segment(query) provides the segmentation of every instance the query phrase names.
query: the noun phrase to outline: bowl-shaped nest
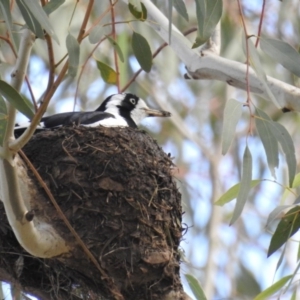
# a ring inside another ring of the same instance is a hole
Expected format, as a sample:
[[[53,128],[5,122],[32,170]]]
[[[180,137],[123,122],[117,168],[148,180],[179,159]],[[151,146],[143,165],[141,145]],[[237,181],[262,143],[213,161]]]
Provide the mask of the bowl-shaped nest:
[[[48,270],[45,274],[45,266],[26,269],[26,263],[19,281],[25,286],[29,276],[39,278],[34,272],[40,272],[40,285],[49,283],[53,290],[67,287],[72,290],[75,286],[89,290],[109,298],[118,298],[118,294],[125,299],[162,299],[171,291],[180,292],[182,288],[179,276],[179,258],[178,248],[182,233],[181,218],[181,196],[172,177],[173,164],[170,158],[148,134],[132,128],[104,128],[67,127],[37,133],[23,150],[50,189],[55,199],[72,226],[96,259],[106,275],[104,277],[76,243],[74,238],[47,197],[42,187],[38,188],[42,196],[40,204],[35,207],[35,214],[45,217],[73,248],[71,255],[57,259],[42,260],[36,259],[38,265],[47,263]],[[57,286],[53,288],[53,279],[63,272],[63,281],[57,280]],[[3,234],[0,227],[0,239]]]

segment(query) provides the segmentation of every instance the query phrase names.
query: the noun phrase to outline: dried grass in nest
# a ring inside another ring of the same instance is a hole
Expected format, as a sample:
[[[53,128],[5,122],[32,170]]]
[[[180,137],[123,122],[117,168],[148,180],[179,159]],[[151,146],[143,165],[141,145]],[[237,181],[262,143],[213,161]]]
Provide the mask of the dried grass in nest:
[[[23,150],[40,174],[73,227],[104,270],[108,278],[103,278],[96,267],[90,262],[47,198],[43,189],[39,188],[42,195],[40,204],[35,207],[35,215],[43,215],[74,248],[71,256],[57,259],[43,260],[28,256],[24,262],[23,271],[19,279],[23,286],[39,288],[56,297],[64,293],[71,298],[70,291],[76,287],[91,292],[86,294],[88,300],[92,292],[113,299],[112,291],[108,286],[109,281],[124,299],[163,299],[163,295],[171,291],[182,291],[179,275],[179,259],[178,247],[182,233],[181,220],[181,196],[172,177],[173,164],[169,156],[165,154],[153,139],[143,132],[129,128],[103,128],[68,127],[37,133]],[[16,242],[7,224],[2,207],[0,207],[0,252],[18,251],[24,254]],[[17,257],[9,254],[0,258],[0,270],[13,265]]]

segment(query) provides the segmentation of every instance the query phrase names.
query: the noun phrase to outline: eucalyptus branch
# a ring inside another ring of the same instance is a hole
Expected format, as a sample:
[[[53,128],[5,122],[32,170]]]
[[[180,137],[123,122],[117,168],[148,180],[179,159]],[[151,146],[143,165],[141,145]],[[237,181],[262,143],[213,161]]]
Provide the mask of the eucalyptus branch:
[[[29,29],[25,29],[22,35],[22,38],[20,43],[19,52],[17,59],[15,68],[11,75],[12,79],[12,86],[18,91],[20,91],[22,84],[24,80],[28,64],[31,51],[35,38]],[[9,103],[7,103],[8,118],[6,132],[4,136],[3,144],[4,150],[7,156],[6,159],[9,157],[9,150],[8,148],[9,144],[9,140],[12,140],[14,136],[15,117],[16,113],[16,109]]]
[[[9,147],[12,150],[16,151],[16,152],[22,148],[30,139],[34,133],[38,124],[39,124],[40,120],[45,112],[52,97],[60,83],[63,79],[67,71],[68,67],[68,60],[63,67],[59,75],[56,80],[53,84],[48,92],[45,96],[43,100],[43,104],[41,105],[31,121],[30,125],[21,136],[17,139],[10,142]]]
[[[258,29],[257,38],[256,37],[255,47],[257,47],[258,46],[261,34],[262,27],[264,16],[265,10],[266,0],[263,0],[262,9],[261,13],[260,18]]]
[[[113,51],[115,64],[117,82],[116,83],[118,91],[119,93],[120,91],[120,79],[119,66],[117,52],[115,48],[115,46]],[[115,22],[115,13],[113,4],[112,0],[110,0],[111,10],[112,29],[112,37],[114,41],[116,41],[116,37]]]
[[[188,73],[187,78],[198,79],[220,80],[240,89],[247,90],[247,86],[245,77],[247,65],[224,58],[214,54],[209,51],[199,51],[192,49],[192,45],[190,41],[182,35],[176,27],[172,24],[172,43],[170,46],[185,65]],[[268,85],[280,105],[284,111],[300,111],[300,89],[276,79],[268,76]],[[148,14],[147,24],[153,28],[163,39],[167,43],[169,39],[169,21],[153,3],[149,0],[142,0],[145,6]],[[263,85],[251,67],[249,67],[249,86],[251,92],[260,96],[267,100],[271,100],[265,90]]]
[[[24,249],[33,255],[40,257],[53,257],[69,251],[68,247],[62,238],[56,232],[52,227],[41,220],[34,220],[34,215],[30,208],[33,201],[40,197],[37,192],[37,188],[29,178],[21,160],[10,147],[14,137],[14,129],[16,109],[7,102],[8,110],[8,116],[7,129],[3,140],[4,155],[0,161],[0,198],[3,202],[6,214],[9,222],[18,241]],[[15,69],[12,74],[12,86],[18,91],[20,90],[25,77],[30,55],[34,40],[34,36],[29,30],[25,29],[21,40]]]

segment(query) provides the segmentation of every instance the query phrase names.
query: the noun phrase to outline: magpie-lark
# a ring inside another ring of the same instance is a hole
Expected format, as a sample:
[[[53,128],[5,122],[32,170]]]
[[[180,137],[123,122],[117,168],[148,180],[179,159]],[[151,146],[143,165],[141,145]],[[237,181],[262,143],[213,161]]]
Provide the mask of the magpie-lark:
[[[150,109],[146,104],[144,100],[131,93],[124,93],[120,94],[115,94],[107,97],[99,107],[95,111],[81,112],[72,112],[60,113],[41,118],[40,126],[36,129],[40,130],[46,128],[52,128],[60,126],[73,125],[73,124],[94,127],[100,125],[110,127],[114,127],[118,126],[125,127],[131,127],[136,128],[143,119],[147,117],[168,117],[172,114],[166,111]],[[20,135],[30,123],[25,125],[20,125],[16,124],[15,131],[15,135]]]

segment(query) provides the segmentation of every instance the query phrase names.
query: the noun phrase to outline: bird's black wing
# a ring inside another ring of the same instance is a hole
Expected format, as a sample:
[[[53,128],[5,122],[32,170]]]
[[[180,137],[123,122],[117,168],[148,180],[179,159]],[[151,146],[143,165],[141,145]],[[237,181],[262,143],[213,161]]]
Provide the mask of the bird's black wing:
[[[114,115],[108,113],[97,111],[93,111],[91,112],[73,112],[61,113],[50,116],[45,117],[41,119],[41,122],[43,122],[45,128],[51,128],[59,126],[74,125],[72,124],[78,125],[82,124],[85,125],[92,124],[99,121],[109,118],[114,118]]]

